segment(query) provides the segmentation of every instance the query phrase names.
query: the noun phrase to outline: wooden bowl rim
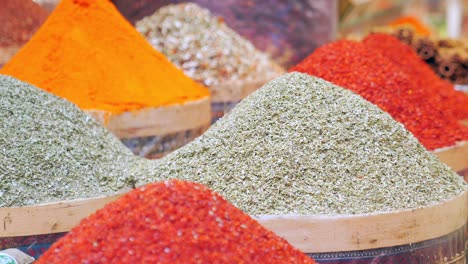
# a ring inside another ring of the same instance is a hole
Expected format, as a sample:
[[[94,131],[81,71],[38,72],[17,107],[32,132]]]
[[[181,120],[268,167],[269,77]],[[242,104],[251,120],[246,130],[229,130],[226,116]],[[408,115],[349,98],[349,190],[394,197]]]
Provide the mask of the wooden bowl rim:
[[[265,215],[253,216],[258,222],[285,239],[294,246],[304,252],[313,253],[335,252],[365,250],[411,244],[444,236],[462,228],[467,222],[468,212],[468,190],[465,190],[462,194],[440,203],[421,208],[397,211],[352,215]]]

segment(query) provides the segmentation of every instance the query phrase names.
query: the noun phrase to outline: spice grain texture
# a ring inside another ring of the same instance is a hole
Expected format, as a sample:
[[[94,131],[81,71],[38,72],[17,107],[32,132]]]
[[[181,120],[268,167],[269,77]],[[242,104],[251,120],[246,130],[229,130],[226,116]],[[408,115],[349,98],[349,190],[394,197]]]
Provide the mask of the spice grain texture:
[[[62,0],[44,24],[28,43],[8,62],[0,72],[30,83],[69,100],[85,110],[102,110],[112,113],[119,113],[147,108],[181,104],[208,97],[209,91],[186,76],[148,43],[121,15],[112,3],[106,0]]]
[[[378,34],[374,33],[366,37],[362,42],[369,48],[374,49],[380,52],[393,63],[410,76],[418,89],[423,89],[428,93],[420,95],[434,97],[438,104],[446,107],[445,112],[452,112],[455,117],[459,119],[468,119],[468,96],[462,92],[454,89],[454,85],[446,80],[441,79],[418,55],[411,47],[400,41],[396,38],[385,34]],[[464,69],[465,77],[468,77],[468,69]],[[427,99],[421,98],[422,102]]]
[[[405,128],[414,134],[425,147],[430,150],[454,145],[458,142],[468,140],[468,128],[463,126],[459,121],[461,116],[465,116],[468,110],[468,96],[454,90],[452,86],[439,78],[428,69],[424,69],[425,65],[410,48],[391,36],[372,35],[363,42],[347,40],[342,40],[327,44],[314,51],[311,55],[290,70],[307,73],[322,78],[355,92],[387,112],[396,120],[404,124]],[[401,54],[406,54],[402,58]]]
[[[8,76],[0,75],[0,207],[4,207],[33,205],[41,203],[114,194],[122,189],[133,187],[133,176],[131,176],[131,164],[137,160],[120,142],[105,129],[71,103],[35,87]]]
[[[37,264],[70,263],[271,263],[314,264],[313,260],[293,247],[285,240],[277,236],[225,200],[219,195],[200,184],[172,180],[147,185],[134,190],[103,208],[84,220],[68,234],[56,243],[38,260]]]
[[[462,193],[468,188],[463,179],[426,150],[411,133],[376,106],[350,91],[318,78],[295,72],[282,76],[268,83],[245,99],[201,136],[192,142],[157,161],[138,165],[142,177],[137,180],[137,185],[173,178],[195,181],[207,185],[245,212],[252,215],[311,214],[357,214],[419,208],[442,202]]]
[[[189,76],[200,83],[205,85],[215,90],[217,85],[232,81],[251,81],[261,78],[278,75],[279,67],[270,59],[268,55],[256,49],[250,42],[228,27],[221,18],[213,16],[209,10],[192,3],[163,6],[152,15],[144,18],[136,23],[137,30],[146,37],[153,47],[160,51]]]

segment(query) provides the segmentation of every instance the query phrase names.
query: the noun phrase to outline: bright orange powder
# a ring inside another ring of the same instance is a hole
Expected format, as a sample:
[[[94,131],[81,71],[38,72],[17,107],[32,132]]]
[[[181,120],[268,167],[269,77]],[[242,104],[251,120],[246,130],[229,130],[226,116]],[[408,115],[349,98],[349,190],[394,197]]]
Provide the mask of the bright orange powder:
[[[431,30],[423,23],[417,18],[412,16],[402,16],[397,19],[390,24],[390,27],[397,28],[403,26],[409,26],[413,28],[416,32],[418,34],[423,36],[427,36],[431,35]]]
[[[4,67],[0,73],[13,76],[71,101],[86,110],[102,110],[117,113],[145,108],[179,104],[209,96],[209,91],[186,76],[148,43],[125,19],[109,0],[63,0],[56,8],[45,23],[33,37]]]

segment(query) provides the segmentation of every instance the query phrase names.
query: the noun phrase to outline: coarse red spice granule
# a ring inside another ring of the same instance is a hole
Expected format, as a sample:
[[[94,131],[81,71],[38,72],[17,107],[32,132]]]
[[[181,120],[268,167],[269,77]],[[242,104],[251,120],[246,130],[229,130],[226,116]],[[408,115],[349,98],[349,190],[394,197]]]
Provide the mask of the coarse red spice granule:
[[[395,64],[404,72],[410,75],[414,83],[421,89],[428,90],[427,92],[431,97],[439,98],[441,105],[447,107],[446,111],[452,111],[455,116],[459,119],[468,119],[468,96],[461,91],[455,90],[453,84],[440,78],[430,67],[427,63],[425,63],[411,47],[400,41],[396,38],[387,34],[375,33],[367,36],[363,41],[366,46],[379,51],[388,59]]]
[[[299,251],[232,205],[219,195],[200,184],[174,180],[150,184],[132,191],[85,219],[69,233],[50,248],[37,263],[195,263],[316,263],[311,259]]]
[[[453,145],[457,142],[468,139],[468,128],[464,127],[459,121],[453,110],[449,110],[452,106],[453,101],[445,100],[445,97],[450,96],[445,90],[441,91],[434,88],[430,89],[426,88],[423,81],[415,81],[418,77],[414,76],[416,70],[407,72],[394,62],[383,54],[381,50],[359,42],[347,40],[341,40],[325,45],[318,49],[300,63],[289,70],[303,72],[319,77],[353,91],[390,114],[394,119],[402,123],[427,149],[432,150]],[[404,56],[401,60],[407,60]]]

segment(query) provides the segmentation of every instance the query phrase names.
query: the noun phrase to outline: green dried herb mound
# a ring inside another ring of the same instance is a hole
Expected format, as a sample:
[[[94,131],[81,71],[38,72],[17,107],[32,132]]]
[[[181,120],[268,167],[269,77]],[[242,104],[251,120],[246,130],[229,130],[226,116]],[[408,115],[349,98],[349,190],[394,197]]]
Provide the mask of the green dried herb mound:
[[[356,94],[318,78],[299,73],[290,73],[273,80],[244,100],[226,116],[211,127],[205,134],[189,144],[142,169],[142,175],[146,177],[139,180],[139,185],[161,179],[172,178],[192,180],[205,184],[218,192],[235,205],[250,214],[354,214],[389,211],[423,207],[449,199],[460,194],[468,188],[463,179],[426,150],[403,126],[377,107]]]
[[[0,207],[23,206],[55,201],[109,195],[132,185],[131,168],[130,164],[135,158],[121,143],[101,126],[71,103],[11,77],[0,75]]]
[[[188,76],[212,89],[217,85],[222,84],[227,81],[250,80],[272,76],[270,80],[283,72],[271,59],[268,55],[256,49],[253,44],[228,27],[222,20],[211,14],[209,10],[192,3],[183,3],[174,5],[168,5],[159,9],[152,15],[144,18],[136,23],[136,29],[145,36],[154,48],[160,51],[165,55]]]

